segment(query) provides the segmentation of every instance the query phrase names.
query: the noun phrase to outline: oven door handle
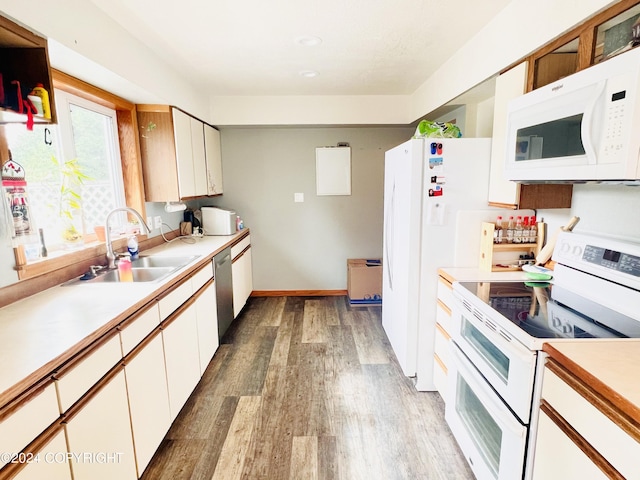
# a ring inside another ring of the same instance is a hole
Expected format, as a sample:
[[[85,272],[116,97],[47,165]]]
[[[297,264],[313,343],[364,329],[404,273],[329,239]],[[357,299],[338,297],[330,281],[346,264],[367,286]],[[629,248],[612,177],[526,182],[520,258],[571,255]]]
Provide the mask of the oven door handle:
[[[452,339],[450,349],[454,357],[455,368],[462,372],[466,382],[469,383],[471,388],[479,399],[490,412],[490,413],[498,422],[512,433],[519,438],[523,438],[526,433],[526,429],[513,417],[502,412],[506,407],[500,400],[496,401],[491,396],[496,395],[488,386],[484,385],[477,381],[477,377],[479,374],[472,365],[469,365],[470,362]]]

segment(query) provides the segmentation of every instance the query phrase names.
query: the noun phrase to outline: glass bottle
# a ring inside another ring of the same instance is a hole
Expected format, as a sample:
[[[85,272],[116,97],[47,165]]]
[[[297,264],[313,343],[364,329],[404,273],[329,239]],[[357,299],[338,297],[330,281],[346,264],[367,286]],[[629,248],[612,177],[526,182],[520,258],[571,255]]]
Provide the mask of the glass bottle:
[[[514,230],[515,226],[514,217],[510,216],[507,224],[506,235],[507,239],[506,243],[514,243]]]
[[[497,216],[497,217],[494,229],[494,234],[493,239],[495,244],[499,244],[503,242],[504,238],[503,237],[503,227],[502,223],[503,221],[503,217],[501,216]]]

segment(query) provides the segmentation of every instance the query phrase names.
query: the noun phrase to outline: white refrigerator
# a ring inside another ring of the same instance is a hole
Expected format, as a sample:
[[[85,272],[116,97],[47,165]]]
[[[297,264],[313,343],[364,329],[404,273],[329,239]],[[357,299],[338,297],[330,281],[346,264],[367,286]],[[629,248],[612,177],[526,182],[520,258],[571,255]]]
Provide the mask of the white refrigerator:
[[[479,249],[480,234],[456,235],[456,226],[462,212],[487,209],[491,139],[486,138],[452,139],[425,138],[409,140],[385,153],[383,260],[383,287],[382,324],[405,375],[415,377],[416,389],[423,391],[434,391],[433,374],[437,283],[439,267],[475,266],[462,263],[469,262],[469,251]]]

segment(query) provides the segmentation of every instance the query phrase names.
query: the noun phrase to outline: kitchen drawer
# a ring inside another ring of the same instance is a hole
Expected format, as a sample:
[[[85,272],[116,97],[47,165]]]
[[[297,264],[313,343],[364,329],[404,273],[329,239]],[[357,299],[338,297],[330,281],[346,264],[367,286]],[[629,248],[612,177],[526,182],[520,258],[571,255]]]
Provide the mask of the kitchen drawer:
[[[547,480],[556,478],[566,480],[604,480],[608,478],[579,446],[570,439],[565,433],[548,415],[545,411],[541,411],[539,416],[535,450],[535,456],[532,476],[532,480]]]
[[[191,281],[188,280],[183,282],[174,288],[167,294],[160,299],[159,302],[160,320],[163,321],[177,309],[181,305],[192,296],[193,292]]]
[[[542,398],[548,402],[571,426],[577,432],[617,470],[627,479],[640,479],[640,470],[638,466],[638,458],[640,458],[640,443],[633,438],[555,373],[547,366],[544,372]],[[571,377],[572,381],[578,382]],[[559,370],[559,366],[554,368]]]
[[[120,336],[116,334],[68,367],[64,367],[55,376],[60,409],[60,413],[64,413],[113,367],[122,360],[122,351],[120,343]]]
[[[249,246],[250,246],[251,242],[250,241],[250,235],[248,235],[239,242],[231,247],[231,251],[232,259],[233,259]]]
[[[36,391],[32,394],[27,393],[17,408],[2,414],[0,421],[0,453],[9,454],[21,452],[25,447],[37,437],[60,416],[54,383],[50,379],[46,386],[40,391]],[[4,455],[0,455],[0,468],[10,460]]]
[[[191,276],[192,290],[195,294],[201,287],[207,283],[207,281],[213,277],[213,264],[214,263],[210,262],[195,273]]]
[[[445,305],[450,309],[452,308],[454,302],[453,295],[452,285],[441,277],[439,277],[437,287],[437,299]]]
[[[136,314],[133,318],[129,318],[119,327],[122,350],[122,356],[125,356],[160,324],[159,308],[158,303],[155,303],[141,314]]]
[[[450,346],[450,337],[448,333],[438,324],[436,324],[435,342],[434,349],[435,354],[441,359],[445,366],[450,365],[451,361]]]
[[[451,323],[451,311],[438,301],[436,309],[436,322],[441,325],[446,332],[450,334],[452,326]]]

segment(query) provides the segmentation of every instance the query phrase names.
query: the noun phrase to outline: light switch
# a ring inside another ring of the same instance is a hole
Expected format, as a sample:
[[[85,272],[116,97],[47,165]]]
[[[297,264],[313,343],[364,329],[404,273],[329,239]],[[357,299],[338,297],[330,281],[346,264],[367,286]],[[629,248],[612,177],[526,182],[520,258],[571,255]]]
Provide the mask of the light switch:
[[[304,202],[304,193],[294,193],[294,202],[296,203],[300,203]]]

